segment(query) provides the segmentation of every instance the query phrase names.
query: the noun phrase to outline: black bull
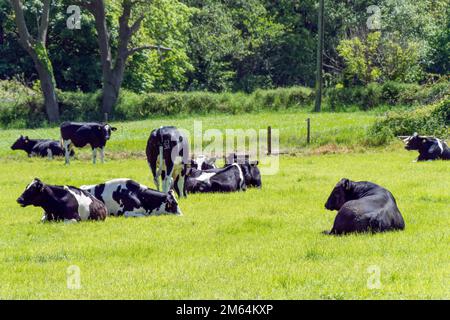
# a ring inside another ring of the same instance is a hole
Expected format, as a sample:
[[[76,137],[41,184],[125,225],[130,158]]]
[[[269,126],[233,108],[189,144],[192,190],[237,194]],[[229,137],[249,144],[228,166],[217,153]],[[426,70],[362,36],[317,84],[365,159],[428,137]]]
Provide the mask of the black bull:
[[[335,187],[325,205],[325,208],[329,210],[338,210],[333,227],[328,234],[344,234],[354,232],[382,232],[392,230],[402,230],[406,227],[403,218],[398,208],[394,197],[389,191],[371,182],[354,182],[347,179],[342,179]]]

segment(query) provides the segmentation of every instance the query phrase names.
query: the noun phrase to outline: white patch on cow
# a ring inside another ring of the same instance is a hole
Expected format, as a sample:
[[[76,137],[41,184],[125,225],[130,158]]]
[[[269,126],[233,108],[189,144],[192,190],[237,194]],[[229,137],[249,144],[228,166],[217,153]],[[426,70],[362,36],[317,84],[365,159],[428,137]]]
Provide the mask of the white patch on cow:
[[[216,175],[216,173],[214,172],[202,172],[202,174],[198,177],[194,179],[201,182],[211,183],[210,182],[210,178]]]
[[[29,184],[28,185],[25,190],[27,190],[33,186],[37,181],[36,179],[32,179],[34,180]]]
[[[47,148],[47,155],[50,160],[51,158],[52,160],[53,156],[51,148]]]
[[[436,138],[436,142],[438,143],[438,147],[439,147],[441,151],[441,155],[444,151],[444,150],[442,142],[440,139]]]
[[[66,186],[63,188],[66,190],[74,196],[78,204],[78,213],[82,221],[83,220],[88,220],[88,219],[90,215],[90,206],[93,201],[91,198],[83,194],[84,193],[78,194],[76,193]]]
[[[64,223],[67,224],[74,224],[79,222],[75,219],[64,219]]]
[[[237,167],[239,171],[240,183],[240,187],[242,190],[242,186],[244,182],[244,178],[242,170],[240,166],[238,165],[240,164],[234,163],[232,164]]]
[[[132,179],[124,178],[118,178],[105,182],[105,187],[101,195],[100,195],[108,211],[108,214],[117,216],[119,212],[123,210],[124,206],[123,203],[118,202],[113,199],[113,193],[117,191],[119,187],[123,190],[127,190],[126,183]],[[87,186],[81,186],[80,189],[87,191],[95,197],[95,189],[96,185],[89,185]],[[142,208],[136,208],[132,211],[137,214],[146,213]],[[143,185],[139,185],[143,188],[147,189],[147,187]]]

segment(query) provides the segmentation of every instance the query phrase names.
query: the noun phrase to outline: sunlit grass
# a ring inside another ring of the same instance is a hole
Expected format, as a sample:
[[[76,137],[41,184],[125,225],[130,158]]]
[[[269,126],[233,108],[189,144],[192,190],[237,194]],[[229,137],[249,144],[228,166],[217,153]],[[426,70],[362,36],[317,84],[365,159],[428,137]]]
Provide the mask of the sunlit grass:
[[[195,299],[199,298],[216,299],[358,299],[449,298],[450,264],[449,250],[450,236],[450,173],[446,162],[411,163],[415,155],[399,148],[395,151],[296,157],[282,156],[278,174],[271,176],[263,176],[263,189],[231,194],[193,195],[180,201],[184,217],[163,216],[139,219],[109,218],[104,222],[86,222],[73,225],[39,223],[42,212],[40,208],[22,208],[14,202],[29,181],[36,176],[49,183],[77,185],[95,183],[118,177],[128,177],[151,186],[150,172],[144,158],[110,160],[103,165],[93,165],[86,161],[75,161],[68,168],[59,161],[21,158],[11,159],[9,155],[0,159],[0,298],[43,298],[84,299],[88,298]],[[331,228],[336,213],[324,211],[324,203],[335,183],[342,177],[376,182],[392,191],[406,222],[406,231],[373,235],[365,234],[340,237],[325,236],[320,233]],[[135,149],[139,149],[146,136],[143,132],[159,124],[156,120],[123,125],[123,130],[133,129],[137,135]],[[67,267],[78,265],[81,271],[81,290],[67,289]],[[371,290],[366,286],[371,274],[367,271],[370,266],[379,267],[381,288]],[[118,151],[124,133],[119,132],[110,143],[110,149]],[[188,120],[178,120],[177,125],[188,124]],[[293,123],[302,123],[303,119],[295,119]],[[2,132],[2,138],[13,134]]]

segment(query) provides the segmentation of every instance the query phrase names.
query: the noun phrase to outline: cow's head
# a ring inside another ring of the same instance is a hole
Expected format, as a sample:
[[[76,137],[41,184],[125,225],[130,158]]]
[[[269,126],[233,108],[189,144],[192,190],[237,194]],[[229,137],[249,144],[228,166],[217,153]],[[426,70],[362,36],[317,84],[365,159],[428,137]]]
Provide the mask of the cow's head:
[[[427,138],[425,137],[421,137],[417,134],[419,133],[414,133],[413,135],[403,140],[405,144],[405,149],[410,151],[413,150],[419,150],[421,146],[427,142]]]
[[[25,136],[25,137],[21,135],[15,142],[11,147],[12,150],[22,150],[26,149],[28,145],[30,142],[28,136]]]
[[[245,182],[248,187],[255,187],[260,188],[262,187],[262,183],[260,171],[258,167],[257,167],[259,163],[258,161],[250,161],[246,160],[243,164],[240,164],[241,170],[242,170]]]
[[[103,124],[98,127],[102,132],[105,138],[105,140],[109,140],[111,136],[112,132],[112,131],[116,131],[118,129],[115,127],[113,127],[108,124]]]
[[[344,203],[348,201],[348,194],[351,189],[351,182],[349,179],[343,178],[337,184],[334,188],[329,197],[325,205],[325,208],[329,210],[339,210],[344,204]]]
[[[175,197],[173,190],[170,190],[168,194],[167,195],[165,205],[165,211],[168,213],[172,213],[178,215],[183,215],[181,210],[178,205],[178,203]]]
[[[215,163],[216,159],[217,158],[209,158],[203,155],[201,155],[191,160],[191,168],[195,168],[201,170],[205,170],[217,168],[216,167]]]
[[[31,205],[35,205],[39,204],[39,200],[41,199],[43,192],[45,188],[45,184],[40,180],[36,177],[26,188],[24,192],[22,194],[17,200],[18,203],[23,207],[25,207]]]

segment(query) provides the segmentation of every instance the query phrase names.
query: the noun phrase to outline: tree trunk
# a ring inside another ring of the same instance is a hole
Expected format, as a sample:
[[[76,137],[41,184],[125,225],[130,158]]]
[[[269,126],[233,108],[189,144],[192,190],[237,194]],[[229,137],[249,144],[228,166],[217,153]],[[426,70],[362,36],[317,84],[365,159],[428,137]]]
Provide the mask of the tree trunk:
[[[316,82],[315,86],[316,90],[315,109],[315,112],[320,112],[321,110],[322,95],[323,81],[322,77],[323,59],[323,54],[324,30],[323,26],[324,18],[323,20],[324,12],[324,0],[319,0],[318,24],[318,37],[317,54],[316,77]]]
[[[156,49],[166,51],[172,50],[165,47],[150,45],[132,48],[128,48],[131,38],[140,29],[144,16],[143,12],[130,26],[130,20],[132,7],[139,3],[139,1],[126,0],[122,0],[122,13],[119,19],[118,42],[117,51],[113,64],[110,41],[110,33],[108,29],[106,18],[106,8],[104,0],[93,0],[89,2],[78,0],[73,0],[73,2],[86,8],[91,12],[95,19],[95,23],[98,36],[98,42],[102,68],[102,78],[103,84],[102,93],[102,109],[103,113],[113,114],[115,104],[117,103],[121,86],[123,81],[127,58],[136,52],[149,49]]]
[[[32,58],[41,83],[41,89],[44,97],[44,101],[48,119],[50,122],[54,123],[59,121],[59,111],[55,88],[55,83],[53,69],[46,50],[45,48],[49,21],[49,14],[51,1],[47,0],[43,1],[43,10],[38,28],[38,35],[37,39],[33,39],[29,34],[24,15],[22,3],[20,0],[9,0],[15,13],[15,20],[19,33],[19,42]]]
[[[50,122],[55,123],[59,121],[59,109],[56,95],[55,91],[54,78],[53,74],[48,71],[46,67],[39,63],[35,65],[36,69],[38,72],[41,85],[41,89],[44,97],[45,106],[47,115]]]
[[[113,112],[113,108],[116,103],[118,99],[120,89],[120,85],[117,85],[117,81],[111,76],[110,78],[106,79],[103,80],[102,111],[103,113],[107,113],[111,116]]]

